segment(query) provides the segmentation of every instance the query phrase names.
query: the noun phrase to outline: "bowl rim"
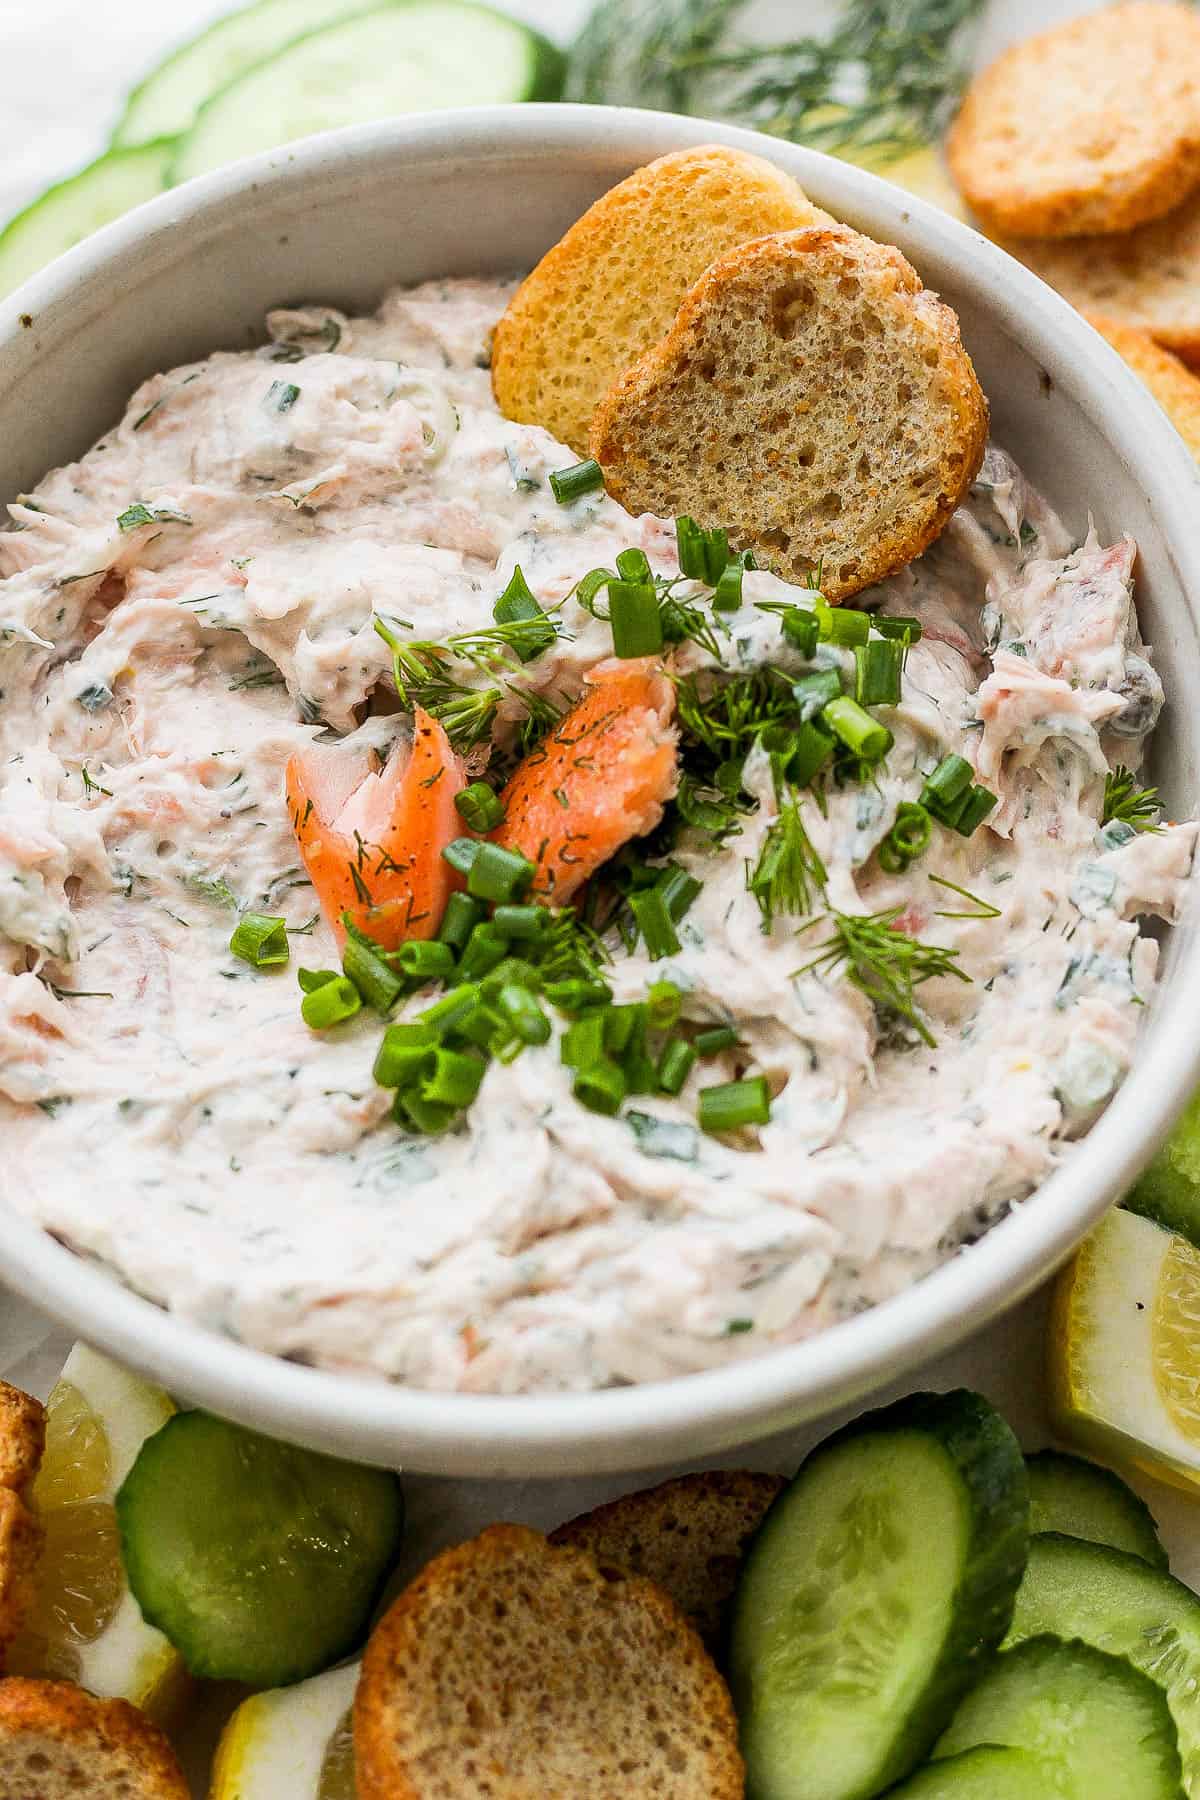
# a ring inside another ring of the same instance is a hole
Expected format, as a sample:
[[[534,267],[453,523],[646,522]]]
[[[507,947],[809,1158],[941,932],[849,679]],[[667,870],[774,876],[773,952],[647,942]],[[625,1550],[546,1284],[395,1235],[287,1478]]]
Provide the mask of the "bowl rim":
[[[616,1473],[727,1450],[852,1401],[973,1333],[1040,1285],[1151,1156],[1200,1077],[1200,1021],[1186,999],[1189,985],[1200,987],[1200,938],[1189,936],[1155,1002],[1155,1030],[1105,1114],[1038,1190],[976,1244],[900,1294],[797,1345],[777,1347],[721,1368],[623,1388],[510,1396],[415,1390],[370,1377],[304,1368],[163,1310],[0,1204],[0,1279],[89,1341],[182,1396],[254,1427],[351,1458],[447,1475],[512,1476]],[[0,342],[15,338],[24,316],[68,308],[75,285],[120,261],[167,226],[202,237],[225,229],[242,195],[295,195],[321,174],[369,173],[378,160],[605,155],[636,163],[686,145],[717,141],[764,156],[791,172],[835,213],[885,206],[918,262],[927,252],[955,262],[996,319],[1052,376],[1082,397],[1080,370],[1087,369],[1088,405],[1152,498],[1175,577],[1195,623],[1200,585],[1200,545],[1195,540],[1200,474],[1165,414],[1118,357],[1070,306],[980,233],[881,177],[811,150],[713,121],[620,108],[529,103],[416,115],[320,135],[242,161],[171,190],[97,233],[0,302]]]

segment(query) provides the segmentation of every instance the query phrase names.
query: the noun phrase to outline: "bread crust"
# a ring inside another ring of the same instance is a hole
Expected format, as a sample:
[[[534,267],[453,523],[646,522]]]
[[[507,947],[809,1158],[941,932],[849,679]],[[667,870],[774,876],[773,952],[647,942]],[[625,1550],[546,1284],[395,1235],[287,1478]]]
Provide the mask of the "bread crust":
[[[735,1587],[745,1550],[771,1504],[786,1485],[784,1477],[749,1470],[715,1470],[691,1473],[624,1496],[566,1522],[548,1535],[550,1544],[588,1551],[601,1567],[616,1567],[653,1581],[673,1599],[714,1654],[720,1649],[728,1605]]]
[[[0,1381],[0,1487],[24,1493],[40,1467],[45,1444],[45,1407],[32,1396],[6,1382]]]
[[[0,1671],[4,1666],[4,1654],[19,1632],[35,1598],[37,1569],[44,1544],[44,1532],[40,1522],[17,1493],[10,1489],[0,1489]]]
[[[683,295],[705,268],[734,245],[764,233],[827,220],[790,177],[764,159],[716,144],[667,154],[638,169],[594,203],[543,258],[517,290],[496,329],[492,352],[492,386],[501,411],[514,420],[540,425],[583,456],[595,404],[621,369],[666,332]]]
[[[1128,0],[1029,38],[1006,51],[974,80],[946,140],[949,166],[966,200],[991,232],[1035,238],[1054,238],[1123,231],[1159,217],[1181,203],[1200,183],[1200,23],[1190,6],[1153,0]]]
[[[77,1794],[104,1796],[106,1800],[189,1800],[189,1789],[165,1737],[133,1706],[121,1700],[99,1700],[69,1683],[11,1677],[0,1680],[0,1791],[7,1800],[64,1800]]]
[[[744,1780],[730,1695],[695,1633],[669,1598],[645,1579],[602,1572],[585,1552],[553,1548],[537,1533],[517,1525],[499,1525],[434,1559],[394,1603],[368,1643],[354,1705],[355,1772],[361,1800],[508,1800],[625,1800],[632,1794],[653,1793],[661,1800],[742,1800]]]
[[[1182,360],[1164,348],[1146,331],[1097,314],[1087,313],[1086,317],[1145,384],[1169,416],[1195,458],[1200,461],[1200,378],[1187,367]]]
[[[607,489],[630,513],[692,514],[702,525],[726,527],[732,543],[787,580],[800,583],[820,568],[822,592],[833,601],[857,593],[912,561],[938,536],[977,474],[987,442],[988,408],[952,311],[926,289],[900,251],[836,224],[777,234],[740,246],[708,269],[686,296],[669,333],[620,376],[599,404],[593,419],[589,447],[604,469]]]

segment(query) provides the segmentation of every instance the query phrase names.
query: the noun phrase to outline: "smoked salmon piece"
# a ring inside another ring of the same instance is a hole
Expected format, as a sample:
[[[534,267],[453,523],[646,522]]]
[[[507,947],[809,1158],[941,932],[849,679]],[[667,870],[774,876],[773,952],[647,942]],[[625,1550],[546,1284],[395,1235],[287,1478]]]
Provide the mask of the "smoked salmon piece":
[[[654,658],[602,662],[586,674],[584,695],[518,767],[502,793],[507,815],[492,839],[529,857],[538,866],[533,890],[558,903],[568,900],[594,872],[625,843],[654,829],[677,786],[677,734],[671,723],[675,703],[674,690]]]
[[[287,806],[300,851],[324,913],[342,942],[345,935],[342,914],[389,950],[410,938],[427,939],[435,934],[458,878],[442,856],[443,848],[464,832],[453,798],[465,784],[465,773],[440,723],[417,708],[411,752],[397,749],[381,772],[373,770],[371,757],[314,747],[290,757],[284,774]]]

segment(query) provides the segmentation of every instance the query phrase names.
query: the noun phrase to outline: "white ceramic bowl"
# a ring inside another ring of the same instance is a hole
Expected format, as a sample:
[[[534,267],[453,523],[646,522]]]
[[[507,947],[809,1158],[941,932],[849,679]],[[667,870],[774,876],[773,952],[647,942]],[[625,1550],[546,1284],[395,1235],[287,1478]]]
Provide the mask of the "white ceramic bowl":
[[[633,111],[526,106],[411,118],[324,136],[234,166],[162,196],[70,253],[0,306],[0,499],[8,499],[80,452],[118,416],[135,384],[161,367],[256,340],[267,307],[313,299],[366,310],[394,283],[527,267],[597,195],[649,157],[716,138],[772,157],[835,215],[900,248],[956,308],[993,411],[993,430],[1076,529],[1091,510],[1103,535],[1130,529],[1140,544],[1139,611],[1170,698],[1156,742],[1156,775],[1181,813],[1197,806],[1200,756],[1200,477],[1163,413],[1101,340],[1049,290],[979,235],[881,180],[823,156],[730,128]],[[1200,945],[1187,921],[1171,935],[1163,981],[1133,1072],[1102,1120],[1040,1191],[979,1243],[900,1296],[809,1341],[714,1372],[579,1396],[483,1397],[430,1393],[308,1370],[232,1343],[164,1313],[0,1206],[0,1275],[77,1332],[191,1400],[268,1431],[361,1459],[468,1475],[596,1474],[718,1452],[852,1401],[952,1344],[1025,1295],[1053,1269],[1148,1158],[1200,1073]]]

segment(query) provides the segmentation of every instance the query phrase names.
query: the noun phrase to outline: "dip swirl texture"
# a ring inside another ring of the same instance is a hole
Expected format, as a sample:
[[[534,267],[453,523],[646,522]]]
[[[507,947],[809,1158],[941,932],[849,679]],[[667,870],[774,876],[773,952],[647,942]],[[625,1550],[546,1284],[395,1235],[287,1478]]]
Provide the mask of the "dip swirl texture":
[[[835,788],[804,819],[828,876],[828,903],[847,915],[900,910],[900,927],[955,952],[969,982],[940,978],[920,988],[932,1043],[876,1009],[840,968],[807,968],[821,935],[763,915],[746,881],[779,810],[767,755],[752,751],[743,780],[757,806],[722,848],[684,836],[672,855],[704,883],[666,962],[617,946],[607,976],[619,1002],[673,979],[694,1018],[736,1025],[740,1044],[693,1074],[681,1096],[641,1096],[611,1119],[580,1107],[554,1037],[506,1065],[493,1061],[462,1128],[429,1140],[400,1132],[371,1073],[380,1027],[367,1013],[322,1036],[303,1025],[293,975],[252,970],[227,948],[239,907],[286,917],[294,962],[336,967],[334,939],[308,885],[281,795],[286,760],[319,740],[384,751],[412,736],[374,616],[407,622],[425,639],[492,625],[492,604],[518,564],[543,607],[562,601],[585,572],[638,545],[661,574],[677,570],[671,523],[628,516],[602,493],[557,505],[547,476],[572,458],[543,431],[504,420],[492,401],[485,347],[511,287],[466,279],[394,293],[371,320],[317,308],[271,314],[269,345],[179,368],[143,384],[112,433],[13,505],[0,545],[0,1096],[6,1203],[169,1308],[263,1350],[429,1388],[511,1392],[587,1388],[680,1375],[803,1338],[910,1285],[1030,1194],[1098,1114],[1132,1061],[1158,954],[1138,919],[1177,915],[1196,844],[1193,823],[1140,833],[1100,821],[1109,766],[1134,765],[1163,699],[1133,608],[1134,543],[1075,542],[1003,451],[991,449],[970,500],[923,559],[858,602],[922,622],[889,723],[896,744],[872,782]],[[964,754],[1001,803],[970,839],[940,830],[922,860],[889,875],[874,856],[903,802],[947,752]],[[566,599],[559,638],[523,679],[561,703],[613,649],[609,627]],[[768,574],[751,572],[720,654],[727,670],[783,662],[777,615],[754,604],[803,598]],[[770,1079],[771,1121],[746,1145],[697,1130],[695,1091],[750,1070]],[[686,642],[668,658],[674,673],[704,675],[712,654]],[[513,737],[521,708],[506,700],[497,729]]]

